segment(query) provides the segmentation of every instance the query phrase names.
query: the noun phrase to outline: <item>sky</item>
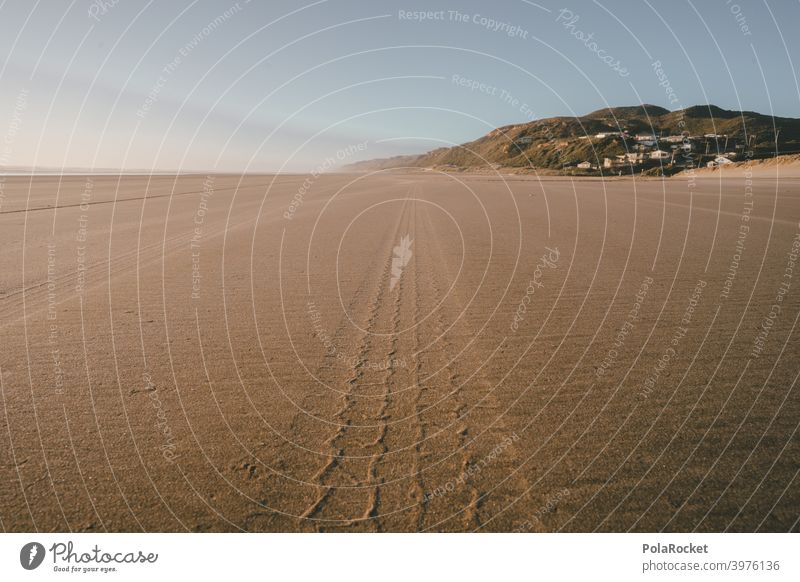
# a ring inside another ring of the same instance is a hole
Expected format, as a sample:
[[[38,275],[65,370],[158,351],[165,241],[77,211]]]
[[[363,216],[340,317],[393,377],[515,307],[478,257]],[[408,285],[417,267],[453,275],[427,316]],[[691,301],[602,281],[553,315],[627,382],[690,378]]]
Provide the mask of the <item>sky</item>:
[[[662,1],[518,0],[475,1],[299,0],[176,0],[170,1],[120,0],[8,1],[0,9],[0,167],[146,170],[300,172],[335,169],[351,161],[426,151],[475,139],[499,126],[559,115],[582,115],[604,107],[652,103],[673,110],[704,103],[786,117],[800,117],[800,87],[798,83],[800,2],[753,0]]]

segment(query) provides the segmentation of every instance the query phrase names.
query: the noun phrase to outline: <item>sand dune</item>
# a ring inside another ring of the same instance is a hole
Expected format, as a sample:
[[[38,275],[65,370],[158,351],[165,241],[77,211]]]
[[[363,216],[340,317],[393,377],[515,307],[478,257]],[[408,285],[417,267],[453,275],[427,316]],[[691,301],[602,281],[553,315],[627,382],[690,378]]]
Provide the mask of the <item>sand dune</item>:
[[[735,162],[731,164],[714,168],[701,168],[693,171],[698,175],[709,176],[736,177],[767,178],[775,180],[780,180],[788,178],[800,178],[800,154],[778,156],[773,158]]]

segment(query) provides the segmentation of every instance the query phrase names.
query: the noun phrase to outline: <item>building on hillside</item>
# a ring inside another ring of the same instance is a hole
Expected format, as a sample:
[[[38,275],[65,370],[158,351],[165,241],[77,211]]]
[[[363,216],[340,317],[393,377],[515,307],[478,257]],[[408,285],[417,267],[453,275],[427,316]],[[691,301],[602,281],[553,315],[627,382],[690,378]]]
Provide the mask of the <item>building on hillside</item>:
[[[641,152],[628,152],[628,153],[615,156],[620,163],[639,163],[643,162],[645,158],[645,154]]]
[[[592,169],[592,167],[593,167],[591,163],[587,161],[583,161],[585,162],[578,163],[576,167],[580,169]]]
[[[718,156],[713,160],[708,162],[706,167],[712,168],[727,165],[734,163],[733,161],[728,158],[724,156]]]
[[[650,152],[649,158],[657,160],[661,160],[670,158],[672,154],[669,152],[659,149]]]

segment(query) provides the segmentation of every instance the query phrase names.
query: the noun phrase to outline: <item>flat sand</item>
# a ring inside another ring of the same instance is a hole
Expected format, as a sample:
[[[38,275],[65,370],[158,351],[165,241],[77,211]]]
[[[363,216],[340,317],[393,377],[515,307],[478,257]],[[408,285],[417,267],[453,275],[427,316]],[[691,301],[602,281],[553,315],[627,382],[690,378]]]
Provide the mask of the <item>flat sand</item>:
[[[309,176],[137,176],[5,177],[0,198],[0,525],[4,531],[797,531],[800,513],[798,356],[800,179],[726,177],[609,181],[449,175],[423,172]]]

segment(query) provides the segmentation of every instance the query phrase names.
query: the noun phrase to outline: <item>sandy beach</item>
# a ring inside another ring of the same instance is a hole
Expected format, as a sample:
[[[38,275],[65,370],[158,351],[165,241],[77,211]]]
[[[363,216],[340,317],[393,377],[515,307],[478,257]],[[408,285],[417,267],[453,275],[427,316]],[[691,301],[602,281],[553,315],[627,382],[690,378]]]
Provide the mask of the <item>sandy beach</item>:
[[[797,531],[800,504],[797,369],[800,305],[800,177],[702,174],[659,180],[590,180],[378,172],[373,174],[5,177],[0,212],[0,395],[0,522],[4,531]]]

